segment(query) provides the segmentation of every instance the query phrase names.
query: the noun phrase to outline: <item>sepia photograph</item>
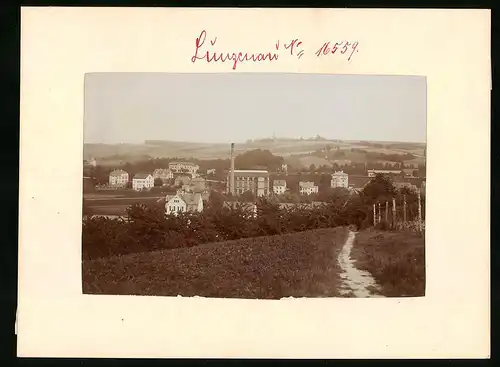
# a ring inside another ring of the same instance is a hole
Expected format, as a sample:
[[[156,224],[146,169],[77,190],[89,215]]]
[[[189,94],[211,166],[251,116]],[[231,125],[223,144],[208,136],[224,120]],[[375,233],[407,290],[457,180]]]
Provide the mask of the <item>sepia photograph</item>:
[[[349,75],[264,73],[182,74],[160,73],[87,73],[84,80],[82,249],[82,282],[84,294],[202,297],[251,299],[322,298],[424,297],[426,286],[425,236],[426,190],[426,132],[427,84],[424,76]]]

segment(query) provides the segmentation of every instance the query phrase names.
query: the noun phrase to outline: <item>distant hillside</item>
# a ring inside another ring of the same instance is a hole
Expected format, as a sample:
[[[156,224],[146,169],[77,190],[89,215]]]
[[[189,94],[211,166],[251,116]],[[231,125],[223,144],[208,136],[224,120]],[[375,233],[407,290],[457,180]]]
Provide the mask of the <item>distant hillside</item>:
[[[353,159],[356,154],[352,148],[361,149],[368,152],[390,154],[399,154],[412,153],[419,161],[423,160],[425,144],[419,143],[375,142],[328,140],[318,139],[270,139],[250,140],[244,143],[235,143],[235,153],[240,154],[250,150],[260,149],[268,150],[275,155],[284,156],[287,160],[293,155],[305,157],[310,154],[318,158],[305,158],[303,165],[318,164],[329,164],[324,158],[329,154],[322,153],[326,149],[339,149],[346,152],[346,158]],[[149,140],[142,144],[84,144],[84,159],[96,158],[99,163],[107,164],[123,162],[132,162],[149,158],[183,157],[187,159],[224,159],[229,158],[230,150],[230,143],[214,143],[182,142],[158,140]]]

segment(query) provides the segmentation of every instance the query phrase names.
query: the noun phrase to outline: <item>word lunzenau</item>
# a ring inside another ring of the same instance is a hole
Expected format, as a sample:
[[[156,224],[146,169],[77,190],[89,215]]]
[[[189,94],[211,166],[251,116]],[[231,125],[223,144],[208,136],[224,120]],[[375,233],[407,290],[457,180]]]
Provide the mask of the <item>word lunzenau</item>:
[[[207,35],[205,30],[203,30],[198,38],[196,38],[196,47],[194,55],[191,58],[191,62],[194,63],[198,60],[204,61],[208,63],[214,62],[215,63],[219,62],[223,63],[228,62],[232,62],[232,69],[235,70],[238,64],[244,62],[259,62],[268,61],[270,62],[278,60],[279,56],[278,54],[273,52],[263,53],[252,53],[250,54],[246,52],[218,52],[206,50],[206,49],[215,46],[217,39],[211,40],[205,45]],[[276,44],[277,51],[280,43]]]

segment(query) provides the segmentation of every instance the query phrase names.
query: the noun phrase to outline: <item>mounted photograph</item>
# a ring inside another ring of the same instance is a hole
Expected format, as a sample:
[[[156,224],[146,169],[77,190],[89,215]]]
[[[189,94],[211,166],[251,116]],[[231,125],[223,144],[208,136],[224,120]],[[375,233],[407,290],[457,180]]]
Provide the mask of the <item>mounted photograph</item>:
[[[84,294],[169,296],[256,299],[351,297],[358,298],[389,297],[424,297],[426,286],[425,236],[426,190],[426,146],[427,82],[425,76],[354,75],[263,73],[181,74],[159,73],[87,73],[84,85],[83,197],[82,210],[82,282]]]

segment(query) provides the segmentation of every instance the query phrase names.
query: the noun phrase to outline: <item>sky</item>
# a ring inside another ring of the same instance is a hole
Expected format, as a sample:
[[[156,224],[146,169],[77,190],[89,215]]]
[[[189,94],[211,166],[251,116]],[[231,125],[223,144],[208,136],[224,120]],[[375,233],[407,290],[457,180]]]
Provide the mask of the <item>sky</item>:
[[[84,143],[141,143],[145,140],[165,140],[214,143],[243,142],[249,139],[272,137],[313,137],[317,135],[331,139],[418,142],[426,142],[426,78],[419,76],[335,75],[317,74],[226,73],[216,74],[121,73],[90,73],[85,75]]]

